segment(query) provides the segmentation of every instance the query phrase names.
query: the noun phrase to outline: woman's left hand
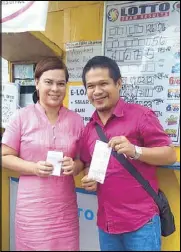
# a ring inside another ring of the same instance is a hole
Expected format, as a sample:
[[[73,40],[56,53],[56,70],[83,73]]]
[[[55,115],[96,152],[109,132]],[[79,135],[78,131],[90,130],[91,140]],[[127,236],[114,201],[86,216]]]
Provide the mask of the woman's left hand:
[[[66,155],[63,159],[62,164],[62,168],[64,176],[65,175],[73,175],[73,174],[75,170],[75,163],[71,157],[66,157]]]

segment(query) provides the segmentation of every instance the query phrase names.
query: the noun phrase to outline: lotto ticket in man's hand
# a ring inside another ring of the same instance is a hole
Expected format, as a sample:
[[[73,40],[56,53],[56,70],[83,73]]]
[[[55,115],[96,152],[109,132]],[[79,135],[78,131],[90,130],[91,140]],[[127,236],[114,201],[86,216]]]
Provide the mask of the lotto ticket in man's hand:
[[[61,165],[62,165],[61,163],[63,159],[63,152],[49,151],[48,151],[47,155],[47,159],[46,161],[52,164],[54,168],[52,174],[50,175],[59,176],[60,176],[61,172]]]
[[[108,144],[101,141],[97,140],[95,145],[91,163],[90,166],[88,176],[89,179],[92,179],[102,184],[104,183],[106,173],[110,157],[112,149],[113,148],[108,147]]]

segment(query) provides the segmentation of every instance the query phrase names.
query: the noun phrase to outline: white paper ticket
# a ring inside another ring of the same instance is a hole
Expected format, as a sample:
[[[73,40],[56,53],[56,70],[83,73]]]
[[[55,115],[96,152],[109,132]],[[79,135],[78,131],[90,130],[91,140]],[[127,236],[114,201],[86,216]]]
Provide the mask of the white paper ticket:
[[[88,174],[88,178],[90,178],[102,184],[104,183],[105,176],[106,174],[107,168],[109,161],[112,149],[113,148],[108,147],[108,144],[101,141],[97,140],[95,145],[91,163],[90,166]]]
[[[50,175],[59,176],[60,176],[61,172],[61,162],[63,158],[63,152],[49,151],[48,151],[47,155],[47,159],[46,161],[52,164],[54,168],[52,174]]]

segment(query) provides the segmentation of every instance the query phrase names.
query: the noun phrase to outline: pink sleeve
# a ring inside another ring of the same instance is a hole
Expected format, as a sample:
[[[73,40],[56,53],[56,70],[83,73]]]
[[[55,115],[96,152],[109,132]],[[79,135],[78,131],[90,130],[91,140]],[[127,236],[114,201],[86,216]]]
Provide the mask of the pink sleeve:
[[[88,145],[88,128],[87,126],[84,130],[84,131],[80,140],[80,160],[86,164],[84,165],[89,165],[91,162],[92,157],[91,156]]]
[[[155,114],[152,110],[148,110],[143,116],[140,123],[140,132],[141,138],[142,138],[144,143],[144,147],[157,147],[168,146],[173,143],[172,142],[168,135],[165,132],[159,120]]]
[[[2,144],[4,144],[13,149],[17,151],[18,154],[20,149],[21,135],[21,129],[20,116],[19,109],[14,115],[9,123],[6,127],[5,132],[3,134],[2,140]]]
[[[76,150],[77,154],[77,157],[81,158],[80,157],[80,153],[81,149],[80,151],[81,145],[81,141],[83,134],[85,126],[84,125],[84,123],[82,117],[79,125],[79,131],[80,129],[79,134],[77,145],[77,152]]]

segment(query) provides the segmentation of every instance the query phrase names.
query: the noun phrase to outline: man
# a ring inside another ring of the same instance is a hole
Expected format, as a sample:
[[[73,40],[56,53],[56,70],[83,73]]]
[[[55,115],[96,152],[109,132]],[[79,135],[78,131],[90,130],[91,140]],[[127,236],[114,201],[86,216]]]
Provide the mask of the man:
[[[81,159],[86,165],[86,174],[87,174],[91,160],[96,140],[99,139],[94,125],[98,123],[109,140],[108,145],[116,151],[125,155],[128,159],[151,185],[155,191],[159,191],[156,179],[156,166],[173,164],[176,160],[176,153],[169,138],[165,133],[156,116],[153,111],[143,106],[136,104],[130,104],[125,102],[120,98],[121,80],[120,70],[116,62],[109,58],[104,56],[96,56],[88,61],[83,70],[82,79],[87,91],[88,98],[96,109],[90,121],[87,125],[81,143]],[[97,189],[98,204],[97,223],[99,230],[99,235],[100,247],[102,251],[126,251],[130,250],[137,251],[160,251],[161,247],[161,242],[160,219],[157,205],[143,188],[113,156],[111,156],[108,165],[104,184],[100,184],[87,178],[87,175],[82,180],[82,186],[87,190],[92,191]]]

